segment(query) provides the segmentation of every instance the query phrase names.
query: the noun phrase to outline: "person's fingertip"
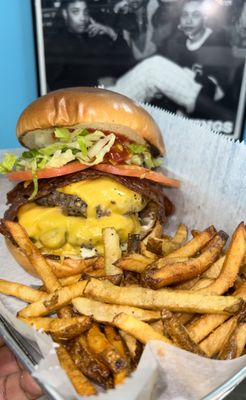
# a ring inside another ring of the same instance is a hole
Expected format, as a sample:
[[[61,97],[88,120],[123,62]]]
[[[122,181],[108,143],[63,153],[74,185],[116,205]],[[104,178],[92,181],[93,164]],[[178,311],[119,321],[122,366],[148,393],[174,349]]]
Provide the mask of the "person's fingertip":
[[[20,384],[22,388],[25,392],[31,396],[30,399],[34,398],[33,399],[42,394],[42,391],[39,385],[38,384],[25,369],[24,371],[22,371],[20,378]]]

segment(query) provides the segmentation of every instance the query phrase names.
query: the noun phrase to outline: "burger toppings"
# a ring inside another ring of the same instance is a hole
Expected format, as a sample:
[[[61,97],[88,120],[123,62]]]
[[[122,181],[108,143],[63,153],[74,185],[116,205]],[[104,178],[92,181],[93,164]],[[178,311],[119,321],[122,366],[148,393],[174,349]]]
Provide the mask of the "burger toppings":
[[[64,215],[73,216],[81,216],[85,218],[87,217],[87,204],[79,197],[75,195],[71,195],[62,193],[58,191],[54,191],[47,196],[41,198],[36,201],[37,204],[42,206],[51,207],[59,206],[61,208],[62,212]]]
[[[141,144],[131,143],[128,138],[121,135],[116,136],[114,133],[104,133],[98,130],[90,132],[86,129],[77,128],[73,129],[63,128],[54,128],[54,143],[38,149],[33,149],[23,152],[20,157],[13,155],[7,154],[0,166],[0,173],[9,173],[9,180],[33,180],[35,184],[34,191],[31,197],[34,197],[38,189],[38,179],[60,175],[95,166],[105,161],[109,165],[116,165],[122,163],[129,165],[136,165],[150,168],[154,168],[160,165],[160,159],[155,159],[151,154],[150,149],[147,145]]]

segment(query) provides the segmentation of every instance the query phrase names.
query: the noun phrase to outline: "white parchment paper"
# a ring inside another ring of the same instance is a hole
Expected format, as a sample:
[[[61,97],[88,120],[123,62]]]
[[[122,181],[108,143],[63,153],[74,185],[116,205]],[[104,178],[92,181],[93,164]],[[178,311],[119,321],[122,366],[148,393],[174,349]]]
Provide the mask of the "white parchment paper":
[[[231,235],[236,226],[242,221],[246,221],[246,144],[232,141],[228,138],[217,134],[192,122],[150,106],[145,106],[156,120],[164,135],[167,151],[164,168],[173,176],[182,180],[182,189],[165,189],[168,195],[174,203],[176,208],[175,214],[170,220],[166,229],[170,231],[175,230],[178,224],[182,222],[188,225],[189,229],[203,229],[212,224],[218,229],[222,229]],[[124,385],[95,397],[101,400],[196,400],[201,399],[237,374],[233,381],[213,396],[213,400],[221,398],[246,376],[246,356],[230,361],[219,361],[205,359],[174,347],[157,342],[152,342],[146,346],[139,365],[132,377],[127,379]],[[78,398],[71,387],[70,383],[58,365],[56,356],[49,343],[39,337],[34,336],[31,328],[25,327],[25,334],[28,341],[31,336],[41,350],[44,358],[34,373],[40,379],[54,387],[67,400]],[[0,278],[7,279],[28,284],[36,284],[40,282],[25,273],[16,263],[5,247],[2,236],[0,238]],[[23,330],[23,325],[13,316],[24,304],[18,300],[1,295],[2,305],[0,311],[6,315],[18,329]],[[5,195],[11,186],[4,177],[0,177],[0,216],[5,209]],[[0,159],[6,151],[0,151]]]

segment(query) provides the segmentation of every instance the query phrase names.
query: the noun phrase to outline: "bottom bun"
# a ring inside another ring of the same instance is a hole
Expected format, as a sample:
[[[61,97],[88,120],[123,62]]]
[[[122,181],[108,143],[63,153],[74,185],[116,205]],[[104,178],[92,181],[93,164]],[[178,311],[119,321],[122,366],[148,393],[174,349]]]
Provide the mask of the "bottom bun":
[[[69,276],[81,273],[86,273],[94,270],[103,268],[103,264],[100,257],[87,259],[77,259],[73,258],[55,259],[48,257],[50,256],[45,256],[46,261],[50,266],[57,277],[60,278]],[[35,268],[30,261],[27,256],[23,253],[21,249],[14,245],[9,239],[5,238],[5,241],[8,249],[19,265],[28,273],[35,277],[39,277]]]

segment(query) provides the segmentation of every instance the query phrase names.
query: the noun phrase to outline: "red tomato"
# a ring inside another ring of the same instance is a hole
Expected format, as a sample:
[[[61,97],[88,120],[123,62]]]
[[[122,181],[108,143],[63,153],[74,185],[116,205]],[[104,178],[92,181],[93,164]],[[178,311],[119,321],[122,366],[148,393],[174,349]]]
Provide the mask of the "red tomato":
[[[78,161],[77,161],[70,163],[61,167],[55,168],[45,168],[38,171],[37,172],[37,177],[40,179],[55,177],[56,177],[68,174],[89,168],[89,166],[82,164]],[[11,181],[24,181],[31,180],[33,179],[32,172],[30,171],[14,171],[8,174],[8,179]]]
[[[165,186],[174,187],[180,187],[180,181],[172,178],[167,177],[160,173],[153,171],[147,169],[139,166],[131,165],[118,165],[100,164],[97,165],[93,166],[93,168],[100,171],[107,172],[112,174],[126,176],[137,177],[141,179],[147,179],[161,184]]]

